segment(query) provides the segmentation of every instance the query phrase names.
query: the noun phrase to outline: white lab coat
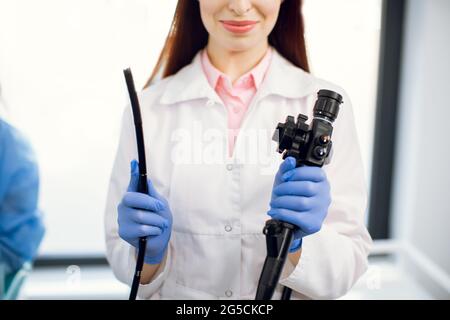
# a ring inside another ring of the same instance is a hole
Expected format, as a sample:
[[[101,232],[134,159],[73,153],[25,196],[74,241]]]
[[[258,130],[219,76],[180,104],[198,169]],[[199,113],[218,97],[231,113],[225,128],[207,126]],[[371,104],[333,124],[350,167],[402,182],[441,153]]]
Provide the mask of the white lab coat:
[[[364,222],[367,199],[366,184],[350,100],[341,88],[311,75],[294,66],[275,51],[267,75],[245,115],[232,157],[228,157],[227,113],[222,101],[210,86],[201,68],[200,55],[196,55],[193,61],[175,75],[162,80],[141,92],[140,96],[149,175],[157,189],[169,202],[173,217],[173,229],[167,254],[154,280],[150,284],[140,286],[139,297],[145,299],[254,299],[258,281],[266,254],[265,237],[262,232],[265,221],[270,218],[267,214],[274,177],[282,158],[276,151],[276,144],[271,138],[278,123],[285,121],[287,115],[307,114],[312,120],[312,112],[319,89],[331,89],[343,95],[344,103],[334,124],[333,143],[334,151],[331,163],[324,168],[331,186],[332,202],[322,228],[318,233],[304,238],[300,262],[294,267],[289,259],[286,263],[274,299],[279,299],[283,284],[293,289],[292,299],[328,299],[343,296],[365,271],[371,240]],[[131,110],[127,107],[124,113],[120,141],[110,181],[105,217],[107,257],[115,275],[122,282],[130,284],[133,277],[136,250],[118,236],[117,208],[129,182],[131,159],[137,159],[135,136]]]

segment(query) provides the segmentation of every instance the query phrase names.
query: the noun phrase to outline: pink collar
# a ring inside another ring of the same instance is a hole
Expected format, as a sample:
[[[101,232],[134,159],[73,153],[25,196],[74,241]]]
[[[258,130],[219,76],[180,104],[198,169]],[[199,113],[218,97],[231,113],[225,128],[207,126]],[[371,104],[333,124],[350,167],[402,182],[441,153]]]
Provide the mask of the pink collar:
[[[248,80],[252,79],[255,87],[257,90],[259,88],[270,65],[272,54],[272,49],[270,46],[265,55],[261,61],[251,70],[245,74],[240,77],[236,82],[235,86],[248,86],[251,82]],[[201,60],[204,72],[212,88],[215,89],[220,79],[224,80],[225,83],[231,83],[228,76],[216,68],[211,62],[205,49],[203,49],[201,53]]]

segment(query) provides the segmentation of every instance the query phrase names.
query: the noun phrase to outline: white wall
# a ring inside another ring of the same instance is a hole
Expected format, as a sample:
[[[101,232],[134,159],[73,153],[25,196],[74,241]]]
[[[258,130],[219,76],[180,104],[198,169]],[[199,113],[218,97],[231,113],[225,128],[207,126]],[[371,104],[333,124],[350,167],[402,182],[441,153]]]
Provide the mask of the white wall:
[[[399,130],[397,141],[396,169],[393,211],[393,233],[398,240],[406,242],[411,256],[408,265],[417,264],[414,269],[418,279],[425,280],[425,284],[436,289],[437,296],[450,298],[450,177],[449,161],[450,157],[449,129],[450,111],[450,43],[449,39],[450,21],[450,0],[409,0],[407,9],[406,32],[404,51],[399,120]]]

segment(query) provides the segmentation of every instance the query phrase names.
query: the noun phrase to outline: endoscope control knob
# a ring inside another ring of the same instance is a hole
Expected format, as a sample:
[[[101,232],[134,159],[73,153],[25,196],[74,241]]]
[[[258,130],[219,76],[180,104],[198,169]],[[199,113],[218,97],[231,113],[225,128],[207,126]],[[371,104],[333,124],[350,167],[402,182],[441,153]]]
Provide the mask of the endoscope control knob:
[[[315,158],[319,160],[323,159],[326,155],[327,153],[326,148],[320,147],[322,146],[317,146],[316,148],[315,146],[313,153]]]
[[[320,144],[325,146],[328,145],[331,140],[331,137],[328,135],[323,135],[319,137],[319,142]]]

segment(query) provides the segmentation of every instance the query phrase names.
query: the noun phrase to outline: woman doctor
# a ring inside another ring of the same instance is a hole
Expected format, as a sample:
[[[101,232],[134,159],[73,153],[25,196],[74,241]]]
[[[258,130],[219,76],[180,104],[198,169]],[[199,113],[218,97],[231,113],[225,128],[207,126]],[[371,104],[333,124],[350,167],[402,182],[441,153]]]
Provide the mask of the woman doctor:
[[[342,88],[310,75],[306,53],[300,0],[179,0],[171,30],[154,71],[146,87],[140,95],[149,173],[149,195],[136,193],[138,176],[137,157],[132,114],[129,107],[125,109],[120,140],[110,184],[105,218],[107,257],[117,278],[128,285],[132,282],[139,236],[148,238],[145,260],[138,296],[145,299],[254,299],[259,277],[266,255],[265,237],[262,232],[265,221],[271,218],[289,222],[298,226],[274,299],[279,299],[284,285],[293,289],[292,299],[332,299],[344,295],[365,271],[371,239],[364,225],[364,216],[367,198],[362,163],[350,100]],[[333,136],[334,150],[331,163],[323,167],[296,167],[292,157],[282,160],[271,137],[278,123],[284,121],[287,115],[307,114],[312,119],[312,110],[320,88],[340,92],[345,102],[335,123]],[[163,80],[154,81],[161,73]]]

